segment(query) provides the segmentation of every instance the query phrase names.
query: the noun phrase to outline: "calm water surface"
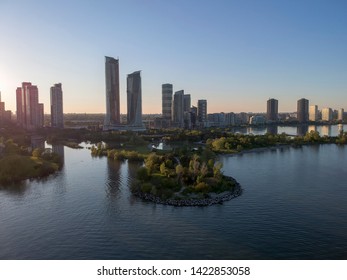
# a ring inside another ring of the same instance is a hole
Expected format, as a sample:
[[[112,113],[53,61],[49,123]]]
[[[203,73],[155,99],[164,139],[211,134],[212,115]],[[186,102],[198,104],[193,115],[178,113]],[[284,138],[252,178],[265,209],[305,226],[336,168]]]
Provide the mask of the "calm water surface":
[[[289,148],[281,150],[222,157],[225,174],[234,176],[244,188],[243,195],[219,206],[182,208],[151,204],[131,196],[128,187],[139,165],[125,162],[110,161],[105,158],[92,158],[88,149],[74,150],[65,147],[65,164],[62,171],[42,181],[29,181],[20,185],[0,189],[0,259],[347,259],[347,148],[334,145],[322,145],[297,149]]]
[[[248,127],[238,128],[232,128],[232,132],[237,133],[246,134],[263,135],[266,133],[278,134],[285,133],[291,135],[300,135],[300,136],[304,135],[308,132],[312,131],[317,131],[322,136],[338,136],[341,130],[347,131],[347,125],[338,124],[340,125],[308,125],[286,126],[282,126],[278,125],[270,126]]]

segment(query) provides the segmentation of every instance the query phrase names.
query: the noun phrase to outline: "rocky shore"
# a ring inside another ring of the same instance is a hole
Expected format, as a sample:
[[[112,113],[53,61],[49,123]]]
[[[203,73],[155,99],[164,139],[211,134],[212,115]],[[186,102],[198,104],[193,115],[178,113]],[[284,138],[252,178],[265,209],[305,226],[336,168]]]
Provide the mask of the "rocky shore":
[[[237,181],[233,179],[235,183],[235,187],[232,191],[224,192],[220,194],[212,193],[207,194],[207,198],[189,198],[171,199],[173,198],[166,199],[162,199],[150,193],[136,192],[133,193],[134,195],[143,199],[157,204],[161,204],[181,207],[188,206],[208,206],[216,204],[221,204],[226,201],[228,201],[241,195],[242,193],[242,189],[240,185]]]

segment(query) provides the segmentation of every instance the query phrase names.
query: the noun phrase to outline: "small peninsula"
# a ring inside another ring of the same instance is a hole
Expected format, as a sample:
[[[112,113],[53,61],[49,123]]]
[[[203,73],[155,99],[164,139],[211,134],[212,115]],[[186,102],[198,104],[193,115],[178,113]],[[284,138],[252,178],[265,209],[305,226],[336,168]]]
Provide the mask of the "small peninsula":
[[[5,142],[3,138],[0,141],[0,185],[6,185],[22,181],[27,179],[42,178],[54,173],[62,168],[62,160],[59,155],[52,152],[51,149],[45,149],[37,148],[32,151],[24,146],[20,146],[11,139],[6,140]]]
[[[160,204],[179,206],[206,206],[214,204],[219,204],[241,195],[242,189],[240,185],[234,178],[223,175],[222,170],[222,164],[216,161],[216,154],[209,149],[204,149],[194,150],[185,148],[177,149],[171,152],[160,152],[160,151],[143,154],[133,151],[129,151],[113,149],[108,149],[100,143],[90,149],[93,156],[101,156],[105,155],[112,160],[124,160],[144,162],[143,166],[139,167],[136,177],[131,184],[130,190],[132,194],[145,200]]]

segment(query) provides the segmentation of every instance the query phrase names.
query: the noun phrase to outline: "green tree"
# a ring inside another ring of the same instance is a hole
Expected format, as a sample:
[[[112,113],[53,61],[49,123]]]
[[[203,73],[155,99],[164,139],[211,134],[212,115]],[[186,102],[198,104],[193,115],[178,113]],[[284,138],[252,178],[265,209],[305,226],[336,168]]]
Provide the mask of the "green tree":
[[[40,158],[44,151],[44,150],[40,148],[37,148],[33,150],[32,155],[32,156],[36,158]]]
[[[137,172],[137,177],[141,182],[145,182],[149,180],[150,176],[149,175],[149,170],[145,167],[140,167]]]
[[[213,167],[214,178],[219,179],[221,179],[222,175],[222,171],[221,170],[223,165],[221,164],[223,163],[218,162],[220,163],[215,164],[214,169]]]
[[[161,162],[160,168],[160,172],[162,175],[167,176],[168,174],[168,168],[167,170],[166,166],[164,161],[162,164]]]

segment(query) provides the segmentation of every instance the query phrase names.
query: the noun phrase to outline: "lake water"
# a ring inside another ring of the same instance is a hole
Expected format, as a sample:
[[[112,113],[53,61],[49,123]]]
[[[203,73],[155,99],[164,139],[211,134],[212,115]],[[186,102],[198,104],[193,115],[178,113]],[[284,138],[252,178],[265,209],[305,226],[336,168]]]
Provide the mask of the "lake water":
[[[232,128],[232,132],[236,133],[247,134],[262,135],[266,133],[278,134],[285,133],[291,135],[299,135],[301,136],[313,130],[319,132],[321,136],[338,136],[341,130],[347,131],[347,125],[338,124],[340,125],[308,125],[286,126],[275,125],[271,126],[245,127],[238,128]]]
[[[110,161],[106,158],[92,158],[88,149],[74,150],[64,147],[65,163],[62,171],[42,181],[29,181],[19,185],[0,189],[0,259],[347,259],[347,146],[321,145],[296,149],[292,148],[233,156],[223,156],[224,172],[236,178],[245,190],[241,196],[223,204],[206,207],[191,207],[181,208],[148,203],[132,196],[129,191],[129,185],[139,165],[125,162]]]

